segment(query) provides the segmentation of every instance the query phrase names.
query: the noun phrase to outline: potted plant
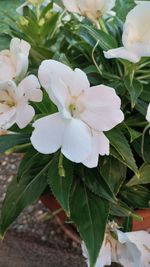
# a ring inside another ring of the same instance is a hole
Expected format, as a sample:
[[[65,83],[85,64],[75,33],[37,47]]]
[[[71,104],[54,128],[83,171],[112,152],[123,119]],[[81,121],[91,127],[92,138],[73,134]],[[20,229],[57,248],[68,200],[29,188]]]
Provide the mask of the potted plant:
[[[150,80],[149,70],[150,66],[150,52],[149,47],[150,33],[149,28],[150,2],[140,1],[136,4],[132,1],[127,4],[120,1],[93,1],[87,0],[82,2],[65,0],[59,1],[33,1],[29,0],[19,7],[19,14],[16,21],[9,15],[7,24],[11,25],[7,30],[7,34],[2,34],[4,47],[0,54],[0,130],[7,130],[6,134],[0,137],[0,153],[24,153],[17,174],[8,187],[1,211],[0,224],[0,236],[4,239],[5,232],[24,209],[29,205],[40,198],[52,211],[59,209],[59,220],[64,221],[68,218],[73,224],[83,241],[82,246],[83,252],[89,267],[109,265],[113,262],[118,262],[124,266],[139,267],[148,267],[149,257],[150,235],[145,231],[150,227],[149,220],[144,218],[145,214],[149,219],[150,209],[150,156],[149,152],[150,138],[149,134],[150,110],[150,96],[149,92]]]

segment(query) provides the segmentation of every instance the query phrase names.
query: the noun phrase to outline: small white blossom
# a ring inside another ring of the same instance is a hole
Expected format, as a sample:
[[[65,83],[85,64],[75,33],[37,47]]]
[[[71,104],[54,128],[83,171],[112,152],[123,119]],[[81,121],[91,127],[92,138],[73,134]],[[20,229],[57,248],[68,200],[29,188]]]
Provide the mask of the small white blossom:
[[[122,39],[123,47],[112,49],[106,52],[104,52],[105,57],[109,59],[112,58],[120,58],[125,59],[134,63],[136,63],[140,61],[141,57],[149,57],[150,55],[150,2],[148,1],[137,1],[138,5],[129,12],[126,18],[126,20],[123,29],[123,34]]]
[[[20,6],[16,9],[17,13],[23,16],[23,11],[24,7],[28,6],[28,7],[32,9],[34,7],[32,6],[40,5],[40,4],[44,6],[48,5],[51,1],[52,0],[28,0],[26,1]]]
[[[13,38],[11,41],[10,46],[10,50],[4,50],[0,51],[0,81],[5,81],[12,80],[19,81],[23,78],[25,77],[28,67],[28,59],[30,47],[30,44],[27,42],[23,40],[21,40],[17,38]]]
[[[29,101],[41,102],[42,98],[42,92],[40,89],[40,85],[37,78],[33,75],[29,75],[31,76],[28,76],[23,80],[21,82],[18,86],[12,81],[8,81],[0,82],[0,129],[8,129],[15,123],[20,127],[18,128],[23,128],[27,126],[27,125],[32,119],[35,114],[34,108],[30,105],[29,106]]]
[[[81,14],[81,15],[89,18],[90,20],[95,21],[97,20],[103,15],[110,12],[111,10],[115,5],[116,0],[81,0],[61,0],[68,11]]]
[[[77,163],[81,162],[89,167],[97,167],[99,155],[109,155],[109,141],[104,134],[103,131],[108,131],[123,121],[124,116],[121,110],[120,111],[121,101],[114,89],[103,85],[91,87],[85,73],[78,69],[73,70],[67,66],[59,62],[52,60],[44,60],[39,69],[39,79],[44,89],[45,88],[51,99],[56,105],[58,109],[57,113],[50,115],[38,120],[33,125],[34,129],[31,139],[33,146],[40,152],[46,154],[53,153],[61,148],[61,152],[70,160]]]

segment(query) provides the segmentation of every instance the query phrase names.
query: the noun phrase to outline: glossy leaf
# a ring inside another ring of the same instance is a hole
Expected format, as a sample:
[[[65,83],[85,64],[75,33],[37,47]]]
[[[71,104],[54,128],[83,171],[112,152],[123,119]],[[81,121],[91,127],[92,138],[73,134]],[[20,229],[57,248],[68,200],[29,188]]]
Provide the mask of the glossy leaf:
[[[120,195],[123,201],[129,205],[129,206],[135,208],[133,209],[148,208],[150,207],[150,190],[142,186],[136,185],[138,186],[134,186],[130,187],[126,186],[120,191]]]
[[[117,44],[115,39],[110,35],[100,30],[95,29],[95,27],[90,26],[86,24],[82,24],[80,28],[80,36],[90,44],[92,44],[93,40],[96,42],[100,42],[98,43],[101,48],[101,49],[106,50],[117,47]],[[92,37],[92,41],[91,39]]]
[[[11,148],[18,145],[26,144],[30,143],[30,135],[28,134],[9,134],[5,136],[0,136],[0,153],[2,153]]]
[[[135,174],[133,177],[127,184],[127,186],[139,185],[142,184],[140,185],[145,184],[150,184],[150,164],[143,164],[141,168],[139,170],[139,176],[138,178]]]
[[[101,175],[98,169],[90,169],[86,168],[84,172],[84,175],[83,180],[86,185],[89,189],[90,190],[94,193],[103,198],[111,202],[115,203],[117,200],[115,196],[111,190],[110,186],[109,188],[109,183],[107,183]]]
[[[125,80],[125,85],[130,95],[131,99],[131,107],[134,108],[137,102],[137,101],[143,90],[143,86],[142,83],[138,82],[140,81],[134,80],[133,79],[132,85],[128,79]]]
[[[69,199],[70,193],[73,177],[73,163],[65,158],[64,157],[63,162],[64,176],[60,176],[59,169],[59,157],[57,156],[58,157],[54,157],[49,167],[48,174],[48,183],[54,195],[68,215],[69,215],[70,212],[69,207]]]
[[[17,178],[16,176],[8,187],[8,190],[7,190],[5,199],[2,206],[0,222],[0,235],[3,237],[8,227],[10,226],[23,210],[25,208],[31,204],[38,199],[43,192],[47,185],[47,170],[49,166],[49,163],[41,169],[35,176],[27,175],[26,175],[18,182]]]
[[[116,195],[117,195],[122,185],[126,178],[126,174],[127,170],[126,166],[120,162],[118,162],[118,160],[110,156],[104,159],[104,160],[102,159],[100,163],[100,172],[102,176],[110,187],[112,192]]]
[[[89,254],[90,260],[90,267],[94,267],[104,238],[105,229],[107,221],[109,210],[109,206],[108,201],[105,200],[90,192],[82,182],[76,182],[74,186],[72,188],[72,192],[70,200],[70,206],[71,218],[75,223],[82,239],[83,239],[86,245]]]
[[[114,129],[110,131],[105,133],[109,140],[111,144],[116,150],[123,160],[124,163],[132,170],[136,173],[138,174],[138,170],[134,157],[132,153],[131,147],[130,147],[128,142],[126,138],[123,133],[119,130],[115,128],[116,129]]]

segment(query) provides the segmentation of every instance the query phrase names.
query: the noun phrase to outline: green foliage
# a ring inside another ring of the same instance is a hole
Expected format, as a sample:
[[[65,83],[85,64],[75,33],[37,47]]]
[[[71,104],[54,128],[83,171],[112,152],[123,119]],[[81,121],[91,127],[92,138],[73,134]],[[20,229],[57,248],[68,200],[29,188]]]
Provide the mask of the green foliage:
[[[48,185],[53,194],[67,214],[76,225],[80,235],[87,247],[90,259],[90,267],[94,267],[98,255],[102,244],[107,222],[122,217],[124,230],[131,231],[132,218],[141,219],[134,211],[138,208],[149,208],[150,202],[150,194],[149,190],[150,178],[150,136],[147,130],[142,144],[143,131],[147,123],[145,118],[150,98],[150,77],[149,73],[150,63],[149,58],[143,58],[138,64],[132,64],[125,60],[116,59],[107,61],[102,52],[122,45],[122,29],[127,13],[135,4],[133,0],[117,0],[115,8],[116,16],[108,20],[107,16],[103,19],[104,27],[100,30],[91,22],[76,15],[57,11],[53,9],[53,3],[61,4],[58,0],[53,1],[45,7],[30,9],[27,5],[23,11],[23,16],[14,15],[14,11],[19,1],[2,0],[0,4],[0,13],[4,16],[3,10],[11,10],[0,29],[0,49],[8,48],[11,37],[16,36],[29,42],[31,46],[29,73],[37,74],[38,67],[42,60],[51,58],[64,63],[73,68],[78,67],[85,71],[92,86],[102,84],[113,87],[121,99],[121,108],[125,116],[125,121],[119,126],[105,133],[110,142],[110,156],[100,157],[98,168],[89,169],[81,164],[75,164],[64,158],[58,152],[53,155],[43,155],[34,150],[30,142],[30,136],[33,130],[31,124],[21,130],[15,124],[10,130],[14,133],[6,136],[0,136],[0,153],[7,152],[25,152],[25,155],[19,167],[18,172],[8,188],[1,212],[0,227],[0,234],[3,236],[7,229],[25,208],[39,198]],[[39,103],[31,103],[35,110],[36,114],[33,121],[44,116],[57,112],[57,108],[50,100],[48,95],[44,90],[43,95],[43,101]]]
[[[139,170],[139,176],[138,178],[135,174],[133,177],[127,184],[129,186],[139,185],[146,184],[150,184],[150,165],[148,164],[143,164]]]
[[[117,201],[114,194],[113,195],[113,191],[111,191],[110,184],[105,181],[103,177],[102,175],[101,177],[99,170],[97,169],[93,169],[91,170],[86,168],[84,172],[83,181],[85,184],[92,192],[100,197],[105,199],[113,203],[117,203],[115,202]]]
[[[117,156],[117,152],[115,157],[119,159],[117,160],[121,160],[120,159],[120,155],[122,160],[121,161],[125,163],[126,165],[127,166],[132,170],[138,175],[138,168],[135,162],[134,155],[133,157],[132,151],[125,136],[124,135],[121,131],[121,130],[114,129],[107,133],[106,134],[111,144],[115,149],[118,152],[119,156],[119,157]],[[113,152],[112,155],[114,156]]]
[[[0,153],[2,153],[9,149],[10,149],[17,146],[22,145],[29,144],[30,142],[30,135],[28,134],[11,134],[4,136],[0,136]]]
[[[30,205],[34,202],[37,201],[40,196],[43,192],[47,185],[47,172],[50,164],[50,160],[48,156],[46,159],[46,164],[43,160],[43,158],[41,154],[40,157],[40,161],[42,158],[42,165],[40,164],[37,165],[33,160],[33,156],[32,155],[31,161],[31,163],[29,159],[27,165],[27,159],[25,159],[25,164],[23,167],[23,160],[18,174],[19,176],[19,180],[17,176],[13,179],[13,180],[8,187],[1,211],[0,224],[0,236],[4,236],[5,233],[7,229],[19,215],[23,210],[25,208]],[[26,168],[25,170],[25,166],[26,164]],[[33,152],[36,153],[38,152]]]
[[[124,186],[120,192],[121,197],[123,201],[129,205],[129,206],[134,208],[135,209],[149,208],[150,206],[150,197],[149,199],[150,194],[150,190],[142,186],[138,185],[134,186],[127,187],[129,186]]]
[[[48,183],[54,195],[68,215],[69,217],[70,211],[69,203],[70,193],[71,187],[73,179],[73,163],[64,158],[63,159],[63,166],[59,166],[59,157],[57,156],[58,157],[54,157],[49,167],[48,174]],[[60,169],[58,168],[63,168],[64,170],[63,172],[64,176],[61,176]]]
[[[102,176],[105,180],[111,189],[112,193],[113,192],[116,196],[120,190],[120,189],[126,178],[127,167],[123,164],[117,160],[117,159],[110,156],[111,157],[104,158],[106,159],[101,159],[100,166],[100,172]]]
[[[72,190],[70,200],[70,206],[71,218],[75,223],[79,232],[81,237],[84,241],[88,250],[89,255],[90,259],[90,267],[94,267],[97,258],[103,241],[105,230],[107,220],[109,212],[109,202],[91,193],[82,182],[77,181],[72,188]]]

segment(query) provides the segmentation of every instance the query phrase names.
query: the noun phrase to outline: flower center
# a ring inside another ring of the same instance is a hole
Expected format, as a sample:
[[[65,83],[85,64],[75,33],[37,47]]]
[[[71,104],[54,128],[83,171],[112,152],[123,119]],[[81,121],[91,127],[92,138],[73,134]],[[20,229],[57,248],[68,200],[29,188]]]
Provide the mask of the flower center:
[[[3,89],[0,93],[0,104],[5,105],[11,108],[12,107],[16,105],[16,103],[15,98],[14,100],[12,93],[11,95],[11,91],[10,93],[6,88],[4,91]]]
[[[75,118],[79,118],[81,113],[85,110],[85,108],[83,104],[79,101],[75,100],[76,101],[72,101],[69,105],[68,107],[70,114],[71,112],[71,116]]]

